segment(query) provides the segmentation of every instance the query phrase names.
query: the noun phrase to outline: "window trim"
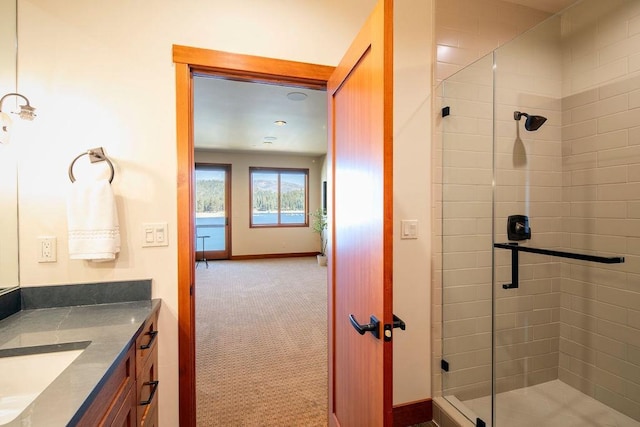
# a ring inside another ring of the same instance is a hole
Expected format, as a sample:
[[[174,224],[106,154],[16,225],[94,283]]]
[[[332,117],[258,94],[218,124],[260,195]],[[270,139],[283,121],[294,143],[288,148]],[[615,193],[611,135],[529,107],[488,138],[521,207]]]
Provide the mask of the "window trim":
[[[249,167],[249,228],[290,228],[309,227],[309,168],[289,168],[267,167]],[[253,193],[253,176],[254,172],[268,172],[277,173],[278,187],[278,207],[277,224],[253,224]],[[280,223],[281,209],[280,205],[281,199],[280,195],[281,175],[282,174],[294,172],[304,174],[305,178],[305,189],[304,212],[304,223],[290,224]]]

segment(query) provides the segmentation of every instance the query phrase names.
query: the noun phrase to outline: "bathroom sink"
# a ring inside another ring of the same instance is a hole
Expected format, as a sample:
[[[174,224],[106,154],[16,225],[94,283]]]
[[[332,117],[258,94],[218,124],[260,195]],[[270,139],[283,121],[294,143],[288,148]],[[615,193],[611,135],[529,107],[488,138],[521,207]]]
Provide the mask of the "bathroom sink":
[[[90,343],[85,341],[69,343],[6,349],[0,349],[0,407],[0,426],[9,423],[14,419],[28,406],[80,355]]]

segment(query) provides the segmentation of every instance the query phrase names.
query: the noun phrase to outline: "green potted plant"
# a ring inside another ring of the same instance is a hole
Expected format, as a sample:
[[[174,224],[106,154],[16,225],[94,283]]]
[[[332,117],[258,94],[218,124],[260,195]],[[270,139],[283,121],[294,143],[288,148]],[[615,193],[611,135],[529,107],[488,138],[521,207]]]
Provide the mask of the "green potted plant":
[[[312,217],[312,222],[311,227],[313,232],[318,233],[320,241],[320,252],[317,256],[318,264],[322,266],[327,266],[327,258],[326,254],[327,240],[325,235],[325,231],[327,228],[327,224],[326,215],[322,209],[318,208],[315,212],[308,214]]]

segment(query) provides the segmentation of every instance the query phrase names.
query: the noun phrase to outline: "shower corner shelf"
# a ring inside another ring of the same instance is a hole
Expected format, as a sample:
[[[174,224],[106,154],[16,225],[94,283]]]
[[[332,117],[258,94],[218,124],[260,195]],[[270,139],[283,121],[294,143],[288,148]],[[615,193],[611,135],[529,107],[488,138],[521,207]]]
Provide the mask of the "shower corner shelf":
[[[519,288],[519,252],[524,252],[533,253],[557,257],[573,259],[598,263],[613,264],[624,263],[624,257],[604,257],[577,253],[521,246],[517,243],[494,243],[494,248],[497,248],[511,250],[512,260],[512,283],[501,285],[505,289]]]

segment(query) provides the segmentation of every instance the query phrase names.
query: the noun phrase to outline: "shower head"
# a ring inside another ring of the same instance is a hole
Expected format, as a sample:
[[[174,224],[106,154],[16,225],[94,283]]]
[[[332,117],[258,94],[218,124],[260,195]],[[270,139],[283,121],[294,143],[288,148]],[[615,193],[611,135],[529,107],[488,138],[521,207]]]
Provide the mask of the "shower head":
[[[526,113],[518,111],[514,111],[514,120],[519,121],[523,115],[526,117],[525,126],[526,131],[536,131],[546,122],[547,118],[543,116],[534,115],[530,115]]]

